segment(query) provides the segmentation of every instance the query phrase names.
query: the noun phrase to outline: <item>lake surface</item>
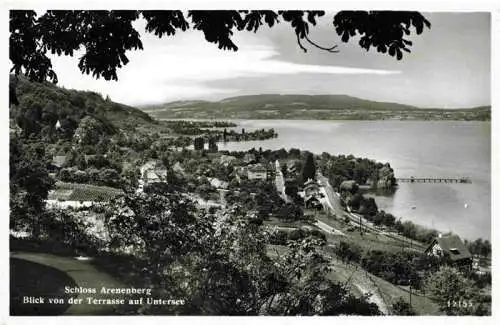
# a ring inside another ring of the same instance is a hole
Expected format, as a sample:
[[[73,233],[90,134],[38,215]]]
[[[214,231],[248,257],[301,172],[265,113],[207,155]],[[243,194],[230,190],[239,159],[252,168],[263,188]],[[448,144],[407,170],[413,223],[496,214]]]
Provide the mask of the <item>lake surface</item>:
[[[457,184],[401,183],[395,193],[389,196],[374,195],[379,208],[407,220],[443,231],[452,231],[467,239],[475,239],[479,237],[491,239],[491,122],[431,121],[354,121],[235,120],[239,127],[249,131],[261,128],[274,128],[278,133],[278,138],[269,140],[259,141],[220,143],[219,150],[245,150],[262,147],[263,149],[298,148],[319,154],[325,152],[335,155],[343,154],[369,158],[382,162],[389,162],[395,171],[396,177],[469,177],[473,184]]]

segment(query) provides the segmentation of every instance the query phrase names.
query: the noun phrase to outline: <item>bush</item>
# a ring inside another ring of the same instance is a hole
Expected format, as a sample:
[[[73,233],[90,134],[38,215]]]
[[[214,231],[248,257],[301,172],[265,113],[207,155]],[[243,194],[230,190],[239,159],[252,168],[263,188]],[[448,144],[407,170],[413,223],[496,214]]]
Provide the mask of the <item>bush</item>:
[[[417,266],[423,255],[419,253],[413,252],[392,253],[378,250],[373,250],[366,252],[361,261],[362,267],[369,272],[386,280],[394,284],[401,285],[408,285],[410,280],[413,281],[412,285],[419,282],[417,270],[424,270]]]
[[[412,306],[408,303],[401,297],[394,303],[393,302],[392,309],[393,315],[410,316],[416,315],[416,313]]]
[[[326,241],[326,236],[323,232],[316,229],[312,229],[314,230],[311,230],[311,236],[313,236]]]
[[[356,244],[343,241],[342,241],[337,245],[335,246],[334,251],[335,253],[342,261],[350,263],[350,262],[359,263],[361,259],[362,253],[363,252],[360,246]]]
[[[58,210],[53,210],[45,212],[39,220],[42,241],[43,245],[53,245],[71,251],[78,250],[90,254],[95,254],[102,245],[102,243],[94,236],[89,235],[87,226],[68,211]]]
[[[286,232],[281,230],[277,230],[276,232],[272,233],[269,240],[270,240],[270,244],[277,245],[285,245],[287,241],[287,237],[288,237]]]
[[[427,293],[438,303],[440,310],[444,312],[448,315],[472,315],[476,306],[471,306],[457,307],[453,302],[470,301],[477,301],[478,292],[478,288],[474,285],[473,281],[467,278],[457,269],[444,266],[427,278],[424,286]]]
[[[479,288],[484,288],[488,286],[491,286],[492,282],[491,274],[492,273],[488,272],[484,274],[471,273],[470,275],[470,279],[472,279],[476,284]]]
[[[288,240],[299,240],[305,238],[306,236],[305,232],[301,229],[296,229],[291,231],[287,234]]]

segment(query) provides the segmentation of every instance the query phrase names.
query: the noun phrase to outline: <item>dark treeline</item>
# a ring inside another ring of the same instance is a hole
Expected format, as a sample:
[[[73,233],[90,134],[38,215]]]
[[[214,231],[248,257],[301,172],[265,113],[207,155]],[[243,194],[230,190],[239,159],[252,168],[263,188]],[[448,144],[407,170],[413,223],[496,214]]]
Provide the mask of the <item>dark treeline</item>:
[[[10,116],[26,136],[33,135],[40,135],[51,142],[58,139],[70,139],[76,132],[81,120],[87,117],[100,125],[98,129],[102,136],[114,134],[117,130],[117,126],[123,126],[127,123],[139,120],[145,123],[154,123],[151,117],[143,112],[128,106],[116,103],[104,98],[100,94],[89,91],[83,91],[69,90],[57,87],[53,84],[30,82],[23,77],[11,77],[11,83],[17,83],[17,96],[19,105],[11,107]],[[55,125],[59,120],[60,128],[56,130]]]
[[[204,121],[182,120],[167,120],[165,121],[161,121],[160,123],[165,125],[172,129],[173,131],[178,132],[178,130],[194,128],[214,128],[237,127],[237,123],[226,121]]]
[[[397,285],[407,285],[411,282],[412,286],[416,289],[420,289],[424,278],[428,274],[435,271],[439,268],[440,262],[436,257],[413,251],[404,251],[395,253],[379,250],[363,250],[358,244],[342,241],[334,246],[334,253],[342,260],[347,263],[354,263],[371,273]]]
[[[278,135],[274,129],[260,129],[248,132],[243,127],[240,132],[234,129],[227,130],[228,127],[235,127],[238,125],[233,122],[219,121],[200,121],[178,120],[173,120],[169,121],[161,121],[164,125],[171,129],[173,133],[180,135],[191,136],[203,136],[214,139],[217,141],[239,141],[264,140],[277,137]],[[217,128],[224,128],[223,130],[215,129]]]
[[[394,176],[394,171],[388,163],[383,164],[370,159],[354,157],[353,155],[331,155],[327,153],[322,153],[319,157],[318,162],[318,166],[320,170],[325,176],[329,178],[332,187],[338,191],[344,181],[354,180],[359,185],[369,185],[374,188],[392,189],[396,184],[396,180]]]

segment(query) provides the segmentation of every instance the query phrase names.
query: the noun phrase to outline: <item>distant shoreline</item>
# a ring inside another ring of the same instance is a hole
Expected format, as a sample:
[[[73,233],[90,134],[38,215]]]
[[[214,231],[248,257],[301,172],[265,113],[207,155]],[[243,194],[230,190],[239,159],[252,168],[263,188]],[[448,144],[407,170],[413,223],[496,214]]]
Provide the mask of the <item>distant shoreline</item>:
[[[414,119],[322,119],[302,117],[291,118],[281,117],[254,117],[250,118],[236,117],[225,117],[221,116],[207,117],[163,117],[159,118],[152,115],[153,118],[159,121],[179,121],[181,120],[198,121],[250,121],[254,120],[259,121],[271,120],[298,121],[313,121],[352,122],[373,122],[377,121],[398,122],[398,121],[403,122],[480,122],[491,123],[491,119],[485,120],[479,120],[439,119],[428,120]]]
[[[424,108],[392,102],[382,102],[363,99],[345,95],[285,95],[269,94],[267,95],[254,95],[233,97],[214,102],[198,100],[180,101],[147,106],[143,106],[141,110],[156,118],[221,118],[244,119],[303,119],[326,120],[456,120],[462,121],[473,120],[485,121],[491,119],[491,105],[459,108]]]

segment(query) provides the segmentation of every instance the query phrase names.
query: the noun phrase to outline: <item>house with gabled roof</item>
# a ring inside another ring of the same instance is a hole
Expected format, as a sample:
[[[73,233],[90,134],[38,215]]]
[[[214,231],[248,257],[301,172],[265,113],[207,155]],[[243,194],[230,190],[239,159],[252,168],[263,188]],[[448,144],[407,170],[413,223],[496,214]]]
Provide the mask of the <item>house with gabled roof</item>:
[[[254,165],[248,166],[247,171],[247,175],[248,179],[252,180],[255,179],[266,180],[267,178],[267,169],[263,164],[259,163]]]
[[[443,259],[448,261],[452,265],[461,268],[472,268],[472,255],[458,235],[452,234],[444,236],[440,234],[438,237],[433,240],[425,251],[426,254],[435,256]]]
[[[251,153],[246,153],[243,158],[243,161],[247,164],[256,163],[257,160],[255,154]]]
[[[221,165],[228,166],[234,162],[237,158],[233,156],[227,155],[221,155],[219,159]]]
[[[55,172],[61,169],[64,164],[65,164],[66,160],[66,156],[64,155],[55,155],[57,156],[53,156],[52,161],[48,164],[47,169],[48,167],[49,172]]]
[[[155,183],[159,183],[166,182],[167,175],[167,171],[166,167],[162,165],[159,161],[153,160],[148,160],[140,169],[141,176],[140,185],[149,185]],[[142,190],[143,186],[140,186]]]
[[[317,182],[316,181],[312,179],[308,179],[304,184],[304,192],[305,196],[317,196],[320,192],[319,186]]]

